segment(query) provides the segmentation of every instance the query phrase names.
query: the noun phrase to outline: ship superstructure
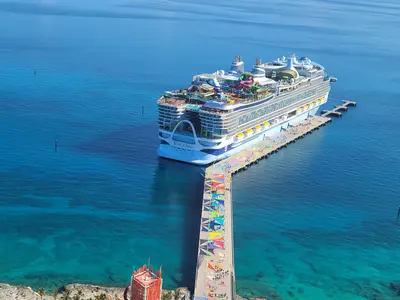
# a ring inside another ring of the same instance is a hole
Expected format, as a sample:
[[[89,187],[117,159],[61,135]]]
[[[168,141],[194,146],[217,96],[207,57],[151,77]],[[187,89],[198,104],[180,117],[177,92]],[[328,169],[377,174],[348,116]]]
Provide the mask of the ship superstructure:
[[[259,58],[249,73],[245,71],[242,59],[238,55],[232,63],[230,70],[226,72],[221,70],[208,74],[200,74],[193,76],[191,85],[184,89],[166,92],[158,101],[159,113],[158,119],[160,143],[158,152],[161,157],[168,158],[201,165],[206,165],[238,152],[268,136],[273,136],[289,126],[300,122],[310,116],[315,115],[319,107],[327,101],[330,89],[330,82],[336,81],[334,77],[329,77],[325,68],[306,57],[298,58],[292,55],[287,58],[283,57],[272,62],[264,63]]]

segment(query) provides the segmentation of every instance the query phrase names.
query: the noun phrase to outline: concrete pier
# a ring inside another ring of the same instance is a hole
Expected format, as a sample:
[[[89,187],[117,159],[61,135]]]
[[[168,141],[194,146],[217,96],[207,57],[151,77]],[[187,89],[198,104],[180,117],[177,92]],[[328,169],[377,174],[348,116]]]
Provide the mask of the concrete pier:
[[[226,159],[208,167],[205,171],[205,178],[202,208],[196,276],[194,295],[195,300],[209,300],[236,299],[236,291],[234,261],[233,218],[232,211],[232,175],[265,158],[290,144],[295,142],[314,130],[332,121],[328,117],[314,116],[297,125],[291,126],[273,138],[266,138],[261,142]]]
[[[356,106],[356,102],[343,100],[343,105],[338,105],[332,110],[321,111],[321,116],[313,116],[299,124],[290,126],[275,137],[265,137],[263,141],[208,167],[205,171],[205,178],[201,220],[194,296],[194,300],[230,300],[236,298],[236,291],[234,261],[233,218],[232,211],[232,175],[243,170],[285,147],[289,144],[293,143],[332,121],[328,116],[341,116],[343,111],[347,111],[349,106]]]
[[[332,116],[341,117],[343,112],[347,111],[349,106],[354,106],[354,108],[357,104],[356,102],[347,100],[342,100],[343,104],[341,105],[337,105],[331,110],[322,110],[321,112],[321,116],[324,117]]]
[[[231,174],[223,171],[220,165],[215,165],[206,169],[200,231],[197,268],[195,286],[194,299],[235,299],[235,282],[233,252],[233,235],[232,212],[231,189]]]

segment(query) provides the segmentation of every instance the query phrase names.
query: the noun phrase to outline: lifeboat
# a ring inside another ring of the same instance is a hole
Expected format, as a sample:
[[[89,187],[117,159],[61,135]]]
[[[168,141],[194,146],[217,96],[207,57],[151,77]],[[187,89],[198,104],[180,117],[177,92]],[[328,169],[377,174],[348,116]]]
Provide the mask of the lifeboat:
[[[239,140],[244,138],[244,134],[242,133],[238,133],[236,136],[237,139]]]
[[[255,126],[255,130],[253,131],[257,132],[261,131],[262,127],[260,125],[256,125],[258,126]]]
[[[302,112],[303,110],[303,108],[301,107],[297,109],[297,112]]]
[[[248,129],[247,131],[246,129],[246,134],[249,135],[253,134],[253,130],[252,129]]]
[[[304,105],[302,108],[305,110],[309,109],[308,108],[308,105]]]
[[[269,127],[270,125],[271,124],[267,121],[263,123],[264,127]]]

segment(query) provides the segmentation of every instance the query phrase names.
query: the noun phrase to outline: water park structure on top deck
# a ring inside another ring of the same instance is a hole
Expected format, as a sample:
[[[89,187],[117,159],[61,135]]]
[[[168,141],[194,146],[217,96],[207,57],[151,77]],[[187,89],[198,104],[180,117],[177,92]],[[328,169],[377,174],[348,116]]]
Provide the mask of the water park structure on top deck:
[[[174,106],[180,106],[186,104],[194,104],[203,106],[203,109],[210,110],[214,112],[225,111],[224,107],[234,105],[246,104],[268,98],[274,94],[278,94],[297,89],[299,85],[309,82],[311,78],[318,76],[324,69],[320,66],[310,61],[307,57],[302,57],[299,61],[293,56],[287,59],[284,57],[273,62],[263,63],[258,58],[250,73],[244,71],[244,63],[238,55],[228,72],[220,70],[210,74],[203,73],[193,76],[191,85],[188,88],[166,92],[158,101],[159,104],[164,104]],[[217,103],[221,105],[214,105]]]
[[[228,73],[220,70],[212,74],[200,74],[193,77],[191,86],[185,89],[166,92],[159,100],[159,104],[175,105],[178,106],[184,104],[180,101],[173,100],[183,100],[189,104],[196,104],[202,106],[209,101],[214,101],[227,104],[233,104],[248,103],[266,98],[271,95],[271,91],[275,82],[274,80],[266,80],[265,74],[263,77],[264,80],[259,80],[259,75],[248,72],[244,72],[243,63],[238,55]]]

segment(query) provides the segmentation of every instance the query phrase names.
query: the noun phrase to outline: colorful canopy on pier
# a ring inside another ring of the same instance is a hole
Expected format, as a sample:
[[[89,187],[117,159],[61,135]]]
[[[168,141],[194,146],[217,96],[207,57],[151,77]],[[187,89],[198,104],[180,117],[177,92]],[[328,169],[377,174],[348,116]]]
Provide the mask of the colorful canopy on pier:
[[[213,178],[224,178],[224,174],[213,174]]]
[[[210,212],[210,217],[215,218],[224,216],[220,213],[214,212]]]
[[[224,212],[224,208],[220,206],[213,206],[212,209],[212,211],[222,213]]]
[[[215,188],[224,189],[225,185],[224,187],[224,184],[219,182],[213,181],[212,183],[212,187]]]
[[[215,199],[220,197],[225,195],[222,193],[218,193],[214,192],[213,194],[212,192],[212,198],[216,198]]]
[[[211,243],[208,245],[209,249],[215,249],[220,247],[214,244],[215,243]]]
[[[218,223],[218,224],[223,225],[225,224],[225,222],[223,218],[216,218],[212,220]]]
[[[209,234],[209,238],[212,240],[216,239],[221,236],[221,233],[214,232],[210,232]]]
[[[224,249],[225,244],[224,241],[214,241],[214,244],[220,248]]]
[[[206,229],[208,230],[202,230],[204,231],[208,231],[209,233],[210,229],[212,231],[219,232],[223,232],[221,231],[220,231],[221,225],[216,224],[214,223],[215,224],[210,224],[210,227]]]
[[[225,205],[225,201],[222,199],[217,199],[215,200],[212,201],[215,202],[213,201],[217,202],[219,205],[224,206]]]
[[[221,183],[225,183],[224,182],[225,179],[223,178],[215,178],[211,181],[214,182]]]
[[[223,196],[220,196],[212,198],[213,201],[220,201],[218,200],[223,201],[225,200],[225,197]]]

